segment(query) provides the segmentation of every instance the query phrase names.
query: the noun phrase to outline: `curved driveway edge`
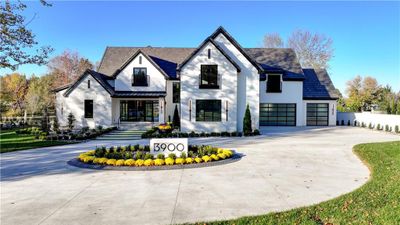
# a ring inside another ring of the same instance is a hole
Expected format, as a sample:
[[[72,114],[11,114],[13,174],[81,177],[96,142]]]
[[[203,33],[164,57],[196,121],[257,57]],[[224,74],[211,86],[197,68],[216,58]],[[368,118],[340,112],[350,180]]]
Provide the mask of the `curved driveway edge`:
[[[94,141],[83,143],[1,154],[1,224],[164,224],[216,220],[234,218],[249,215],[255,215],[284,210],[316,203],[330,199],[351,191],[365,183],[370,175],[368,169],[352,152],[352,146],[359,143],[400,140],[399,136],[386,133],[351,127],[293,128],[262,128],[263,135],[249,138],[206,138],[190,139],[191,144],[209,144],[224,147],[232,148],[245,155],[239,162],[214,167],[160,171],[110,171],[81,169],[67,165],[67,161],[89,148],[102,145],[137,143],[147,144],[148,140],[115,142],[106,142]]]

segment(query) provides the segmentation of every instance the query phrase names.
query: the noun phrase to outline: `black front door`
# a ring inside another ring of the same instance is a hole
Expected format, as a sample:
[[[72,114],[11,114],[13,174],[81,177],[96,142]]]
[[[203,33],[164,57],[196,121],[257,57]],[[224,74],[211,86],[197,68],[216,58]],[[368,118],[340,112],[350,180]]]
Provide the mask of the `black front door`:
[[[121,100],[120,103],[120,120],[122,121],[137,122],[158,122],[159,116],[158,105],[158,101],[156,100]]]

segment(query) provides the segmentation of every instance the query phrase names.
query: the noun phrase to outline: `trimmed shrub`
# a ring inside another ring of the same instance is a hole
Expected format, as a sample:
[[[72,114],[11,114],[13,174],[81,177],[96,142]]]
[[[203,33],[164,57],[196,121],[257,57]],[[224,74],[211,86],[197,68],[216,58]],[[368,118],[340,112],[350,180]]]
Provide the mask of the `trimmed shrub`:
[[[174,153],[170,153],[168,156],[168,158],[174,159],[175,160],[177,158],[175,154]]]
[[[135,160],[131,159],[127,159],[129,160],[125,160],[124,163],[125,166],[134,166],[135,164]]]
[[[252,126],[251,115],[249,107],[249,105],[247,104],[244,118],[243,119],[243,131],[245,135],[246,135],[252,132]]]
[[[388,132],[390,131],[389,125],[386,124],[385,127],[385,131]]]
[[[175,128],[179,128],[180,126],[180,119],[177,105],[176,105],[174,110],[173,119],[173,127]]]
[[[175,161],[173,158],[168,157],[168,158],[165,159],[165,164],[168,165],[173,165]]]
[[[117,160],[115,165],[118,166],[123,166],[125,162],[125,160],[121,159],[119,160]]]
[[[186,158],[185,160],[186,164],[190,164],[193,163],[193,159],[191,158]]]
[[[201,163],[203,161],[202,158],[197,157],[194,159],[196,163]]]
[[[351,124],[350,120],[348,120],[347,125],[348,126],[352,125]]]
[[[368,126],[369,129],[373,129],[372,123],[370,122]]]
[[[395,127],[395,133],[399,133],[400,131],[399,130],[399,126],[397,124]]]
[[[377,126],[378,127],[375,129],[380,130],[382,129],[380,124],[378,122]]]
[[[175,163],[179,165],[183,165],[185,161],[185,159],[181,158],[176,158],[175,161]]]
[[[341,120],[341,125],[344,126],[344,120]]]
[[[208,162],[212,160],[211,159],[208,155],[206,155],[202,157],[202,159],[204,162]]]
[[[143,159],[139,159],[135,161],[135,166],[143,166],[144,164],[144,160]]]
[[[144,161],[144,165],[146,166],[150,166],[154,165],[154,161],[151,159],[147,159]]]

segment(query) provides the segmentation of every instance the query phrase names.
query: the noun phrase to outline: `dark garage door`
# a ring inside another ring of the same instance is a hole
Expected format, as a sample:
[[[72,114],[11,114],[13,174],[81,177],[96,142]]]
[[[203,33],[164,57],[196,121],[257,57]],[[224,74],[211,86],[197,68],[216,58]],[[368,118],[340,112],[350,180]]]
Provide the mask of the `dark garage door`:
[[[328,104],[326,103],[307,103],[307,126],[327,126],[328,124]]]
[[[260,106],[260,126],[296,126],[296,104],[282,104],[261,103]]]

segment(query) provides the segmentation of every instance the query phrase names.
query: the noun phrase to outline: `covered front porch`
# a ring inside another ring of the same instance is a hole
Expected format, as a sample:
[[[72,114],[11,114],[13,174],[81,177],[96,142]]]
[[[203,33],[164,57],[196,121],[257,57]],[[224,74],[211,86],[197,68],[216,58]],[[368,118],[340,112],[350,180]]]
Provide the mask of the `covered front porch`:
[[[135,96],[133,97],[114,97],[112,100],[112,118],[114,126],[116,126],[120,129],[127,130],[137,129],[138,130],[145,130],[157,125],[165,122],[165,96],[144,96],[139,97]]]

